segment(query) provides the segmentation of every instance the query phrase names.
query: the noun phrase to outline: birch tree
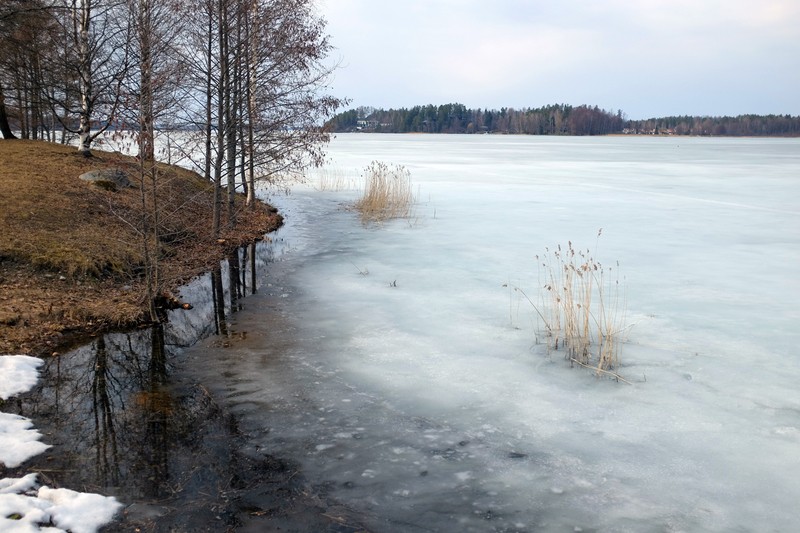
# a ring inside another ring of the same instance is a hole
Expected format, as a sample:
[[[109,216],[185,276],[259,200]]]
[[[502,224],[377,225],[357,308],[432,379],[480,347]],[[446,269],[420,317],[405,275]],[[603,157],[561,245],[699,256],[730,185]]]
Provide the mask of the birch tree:
[[[63,93],[54,97],[55,103],[66,111],[62,124],[69,131],[79,136],[78,150],[87,157],[91,155],[91,144],[101,134],[115,123],[121,103],[122,88],[129,66],[127,54],[129,49],[126,40],[129,30],[123,4],[118,0],[62,0],[57,10],[66,38],[63,61],[65,68],[69,73],[66,80],[68,84]],[[77,115],[77,127],[70,119]]]

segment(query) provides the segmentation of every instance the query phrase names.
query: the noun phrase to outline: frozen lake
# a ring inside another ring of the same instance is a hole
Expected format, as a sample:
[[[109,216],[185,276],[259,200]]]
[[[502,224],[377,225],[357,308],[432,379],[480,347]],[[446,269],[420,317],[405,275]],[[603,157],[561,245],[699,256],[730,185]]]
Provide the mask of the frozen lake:
[[[270,197],[287,214],[287,225],[275,237],[279,247],[267,289],[245,301],[245,310],[235,316],[228,348],[213,339],[189,350],[189,356],[219,384],[217,392],[239,417],[253,449],[293,459],[321,492],[365,514],[374,531],[794,531],[800,498],[800,305],[800,139],[580,138],[339,134],[332,144],[329,174],[354,179],[373,159],[409,167],[419,198],[414,217],[374,227],[361,226],[357,214],[346,209],[356,193],[297,187],[291,195]],[[628,385],[568,365],[560,351],[548,353],[532,306],[504,284],[521,287],[535,299],[540,285],[536,256],[570,242],[620,271],[625,289],[627,333],[619,370]]]

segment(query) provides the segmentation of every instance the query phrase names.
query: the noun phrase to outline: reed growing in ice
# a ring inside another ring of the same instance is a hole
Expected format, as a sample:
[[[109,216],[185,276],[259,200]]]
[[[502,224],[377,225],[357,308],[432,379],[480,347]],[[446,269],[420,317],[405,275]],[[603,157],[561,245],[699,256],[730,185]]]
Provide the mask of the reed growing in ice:
[[[571,364],[592,368],[599,374],[607,374],[622,380],[618,373],[620,347],[625,329],[625,297],[619,274],[619,262],[613,267],[607,267],[594,258],[589,250],[577,250],[570,241],[565,249],[559,244],[555,250],[546,249],[544,256],[536,256],[539,271],[540,289],[538,303],[525,296],[533,306],[544,325],[548,348],[555,351],[562,350]]]
[[[349,172],[338,167],[333,167],[327,166],[316,169],[313,174],[315,177],[315,187],[317,190],[334,192],[355,190],[359,188],[359,181],[355,172]]]
[[[410,170],[401,165],[389,165],[383,162],[373,161],[365,170],[363,175],[364,181],[364,189],[361,196],[355,204],[355,208],[360,212],[363,223],[379,222],[394,218],[404,218],[409,216],[415,200],[412,187]]]

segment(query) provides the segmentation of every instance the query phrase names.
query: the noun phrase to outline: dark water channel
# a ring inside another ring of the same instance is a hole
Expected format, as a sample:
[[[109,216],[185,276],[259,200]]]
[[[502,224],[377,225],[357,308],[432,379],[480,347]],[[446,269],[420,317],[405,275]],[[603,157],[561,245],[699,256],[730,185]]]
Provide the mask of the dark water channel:
[[[232,253],[218,269],[190,282],[180,290],[181,300],[192,305],[192,310],[171,310],[165,324],[133,331],[106,334],[72,351],[46,360],[36,389],[9,402],[4,409],[31,418],[51,448],[18,469],[0,471],[0,478],[38,472],[41,484],[115,496],[127,506],[116,522],[104,528],[110,531],[354,531],[356,519],[341,519],[347,512],[339,507],[335,517],[329,510],[332,505],[310,491],[296,465],[281,458],[252,451],[238,429],[236,419],[219,406],[193,368],[183,356],[184,349],[204,339],[222,350],[238,335],[232,317],[248,304],[247,296],[260,291],[269,292],[280,269],[280,257],[289,247],[278,231],[268,239]]]

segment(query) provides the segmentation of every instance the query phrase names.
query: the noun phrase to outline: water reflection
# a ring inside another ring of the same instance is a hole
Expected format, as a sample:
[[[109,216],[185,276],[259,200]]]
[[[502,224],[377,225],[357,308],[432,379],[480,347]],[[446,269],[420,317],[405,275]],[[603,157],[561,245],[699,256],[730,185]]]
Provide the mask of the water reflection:
[[[229,268],[229,277],[230,299],[231,308],[233,312],[241,310],[241,306],[240,301],[243,296],[243,290],[246,290],[245,284],[242,278],[242,271],[240,257],[240,250],[238,249],[231,252],[227,257]]]
[[[256,273],[256,244],[252,243],[247,249],[249,261],[248,262],[250,274],[250,287],[251,293],[255,294],[257,292]],[[246,271],[242,274],[245,276]],[[246,279],[244,276],[243,279]]]
[[[91,488],[129,486],[138,494],[144,494],[142,483],[136,479],[147,460],[141,459],[154,454],[148,449],[158,446],[149,435],[150,428],[141,420],[145,410],[138,400],[140,394],[150,391],[155,380],[166,380],[166,365],[153,363],[154,351],[164,352],[163,336],[150,329],[106,335],[65,355],[47,359],[41,370],[42,378],[32,392],[23,396],[17,406],[19,413],[32,419],[44,435],[43,441],[54,446],[49,451],[26,464],[25,468],[42,472],[46,482],[50,485]]]
[[[141,449],[146,455],[142,459],[142,463],[149,466],[149,470],[145,487],[145,495],[156,498],[165,496],[164,490],[169,479],[169,432],[170,428],[169,417],[172,411],[172,401],[170,392],[166,387],[168,381],[166,355],[163,324],[158,324],[151,329],[151,354],[147,376],[148,380],[140,394],[141,413],[143,425],[145,429],[144,441],[149,445]]]
[[[94,376],[92,386],[92,412],[94,416],[94,442],[96,462],[96,476],[106,484],[118,485],[119,481],[116,468],[114,468],[118,461],[118,450],[114,416],[108,384],[113,377],[109,372],[108,352],[105,337],[101,337],[96,341],[94,355],[95,359]]]
[[[268,275],[266,265],[274,259],[273,243],[267,240],[232,253],[214,271],[194,280],[180,290],[181,300],[192,305],[192,309],[169,311],[167,322],[145,329],[104,335],[68,353],[45,360],[37,387],[9,406],[10,410],[31,418],[43,434],[43,441],[54,447],[25,464],[25,471],[39,471],[43,483],[115,495],[124,502],[166,500],[193,483],[209,481],[207,476],[197,474],[198,435],[208,430],[210,423],[225,427],[216,406],[201,386],[176,382],[172,377],[176,356],[184,348],[211,334],[228,335],[230,315],[245,305],[244,296],[256,291]]]
[[[218,335],[228,335],[225,311],[225,299],[222,278],[222,274],[220,269],[216,269],[211,274],[212,301],[213,301],[215,323],[216,327],[215,333]]]

